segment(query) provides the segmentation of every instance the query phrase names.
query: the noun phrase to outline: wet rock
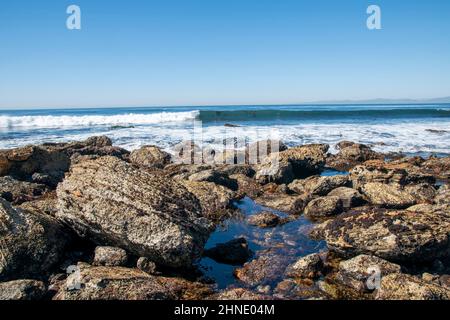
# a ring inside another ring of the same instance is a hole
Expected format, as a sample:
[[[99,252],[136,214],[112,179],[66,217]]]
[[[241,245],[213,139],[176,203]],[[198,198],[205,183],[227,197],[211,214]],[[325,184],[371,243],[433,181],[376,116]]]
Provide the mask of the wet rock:
[[[284,272],[288,264],[286,257],[281,256],[277,255],[269,254],[264,253],[256,259],[244,264],[244,266],[235,270],[234,273],[237,279],[249,286],[255,286],[272,282],[279,278]]]
[[[374,281],[393,273],[400,273],[402,268],[398,265],[379,258],[374,256],[364,255],[360,255],[356,257],[339,263],[339,268],[334,280],[342,285],[344,285],[360,293],[371,292],[376,289],[379,284]]]
[[[210,249],[204,251],[204,256],[208,257],[220,263],[235,265],[241,265],[248,261],[248,259],[252,256],[252,252],[249,248],[248,243],[246,239],[241,237],[222,244],[218,244],[214,247]]]
[[[296,180],[288,185],[289,189],[299,194],[307,193],[316,196],[324,196],[333,190],[337,188],[347,186],[349,182],[348,176],[342,175],[337,175],[335,176],[322,176],[324,177],[316,176],[311,177],[301,180]]]
[[[43,282],[34,280],[18,280],[14,281],[0,283],[0,300],[25,300],[30,301],[37,300],[41,300],[44,296],[46,292],[46,288]]]
[[[417,277],[409,275],[397,273],[393,273],[381,278],[381,288],[378,293],[377,298],[381,300],[450,300],[450,289],[431,283],[425,281]]]
[[[259,213],[252,216],[247,219],[248,223],[251,225],[257,226],[261,228],[271,228],[276,226],[280,224],[281,222],[281,218],[277,215],[271,212],[265,211],[260,213]]]
[[[171,159],[171,155],[168,153],[163,151],[159,148],[155,146],[144,146],[139,149],[135,150],[131,153],[129,158],[130,162],[138,167],[145,168],[158,168],[162,169],[165,166],[170,163]]]
[[[124,266],[128,260],[128,256],[126,251],[120,248],[104,246],[97,246],[95,249],[95,254],[93,262],[93,265],[98,266]]]
[[[241,288],[234,288],[232,289],[227,289],[219,293],[212,296],[211,297],[212,300],[253,300],[251,301],[260,300],[271,300],[271,297],[263,294],[256,293],[247,289]]]
[[[318,300],[327,299],[328,297],[313,284],[315,283],[308,283],[303,279],[286,279],[277,284],[274,290],[274,296],[278,298],[292,300],[290,299],[313,300]]]
[[[53,191],[48,193],[36,200],[25,202],[18,207],[31,212],[41,213],[48,216],[55,217],[58,209],[58,205],[55,191]],[[66,231],[69,232],[69,230]]]
[[[151,275],[137,269],[131,269],[120,267],[93,267],[83,264],[78,264],[77,271],[73,273],[67,278],[66,285],[62,286],[55,296],[53,300],[190,300],[201,299],[213,293],[209,286],[196,282],[192,282],[179,278],[175,278],[159,277]]]
[[[131,165],[115,157],[103,157],[96,160],[87,160],[71,167],[71,171],[57,189],[59,209],[57,217],[73,228],[82,237],[86,237],[100,245],[111,245],[123,248],[129,252],[141,256],[146,256],[163,266],[176,267],[190,266],[194,260],[200,256],[204,245],[212,228],[212,224],[202,217],[202,210],[196,197],[190,193],[180,184],[156,172],[149,173],[135,168]]]
[[[42,277],[61,259],[66,245],[69,241],[70,235],[66,234],[64,228],[54,219],[39,212],[24,211],[23,209],[13,208],[10,203],[0,198],[0,281],[18,279],[32,277]]]
[[[344,141],[337,144],[338,154],[331,156],[327,158],[327,167],[335,169],[339,171],[347,171],[357,165],[369,160],[376,159],[383,159],[384,156],[372,150],[366,145],[347,141]]]
[[[255,202],[266,207],[270,208],[287,213],[297,215],[301,214],[308,203],[310,199],[308,196],[302,195],[291,195],[278,193],[276,194],[263,194],[262,196],[255,199]]]
[[[423,183],[419,184],[410,184],[405,186],[405,191],[409,193],[416,201],[416,203],[432,203],[436,195],[436,189],[431,185],[426,183]]]
[[[361,254],[375,255],[384,259],[395,262],[412,262],[416,263],[428,261],[448,256],[450,252],[450,241],[448,235],[450,228],[450,217],[445,211],[423,212],[419,213],[402,210],[390,210],[373,208],[362,211],[351,211],[340,215],[316,227],[311,233],[312,238],[326,240],[329,249],[345,257],[351,257]]]
[[[16,180],[9,176],[0,177],[0,197],[14,204],[20,204],[29,201],[31,201],[41,196],[47,191],[47,187],[45,185]]]
[[[156,272],[157,267],[156,264],[149,259],[145,257],[140,257],[137,262],[137,268],[140,270],[149,274],[155,274]]]
[[[323,269],[324,265],[320,255],[321,254],[311,254],[307,256],[301,258],[296,262],[288,267],[286,274],[288,277],[295,278],[314,278],[318,277],[321,273]]]
[[[234,165],[230,164],[223,165],[215,167],[216,170],[221,173],[233,179],[232,175],[245,175],[245,176],[250,178],[254,177],[254,176],[256,172],[252,166],[250,165],[238,164]]]
[[[326,158],[326,153],[328,150],[329,146],[324,144],[315,144],[311,145],[306,145],[289,149],[278,153],[274,153],[265,159],[264,159],[257,172],[256,179],[262,183],[267,183],[272,181],[278,183],[290,183],[296,178],[305,178],[311,175],[319,173],[323,170]]]
[[[238,195],[226,187],[209,182],[180,181],[181,184],[198,199],[201,207],[203,216],[216,223],[220,222],[229,217],[235,212],[231,202],[236,199]]]
[[[325,197],[321,197],[311,200],[308,204],[304,210],[304,214],[308,217],[313,218],[322,218],[337,215],[343,212],[343,205],[342,201],[339,197],[333,196],[327,196]]]
[[[341,187],[333,190],[327,195],[329,196],[338,197],[341,201],[344,209],[348,209],[359,206],[364,204],[365,202],[362,195],[356,190],[351,188],[345,187]]]

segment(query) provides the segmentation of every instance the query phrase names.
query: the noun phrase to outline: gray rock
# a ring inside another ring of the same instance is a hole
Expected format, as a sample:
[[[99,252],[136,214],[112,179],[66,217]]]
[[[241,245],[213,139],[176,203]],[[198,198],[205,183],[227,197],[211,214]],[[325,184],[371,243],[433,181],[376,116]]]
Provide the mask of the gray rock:
[[[46,288],[43,282],[34,280],[17,280],[13,281],[0,283],[0,300],[25,300],[29,301],[34,300],[41,300],[46,293]]]
[[[335,196],[324,196],[326,197],[321,197],[311,200],[305,208],[304,213],[307,217],[314,218],[323,218],[332,216],[337,215],[343,212],[343,205],[342,201],[339,197]]]
[[[42,277],[61,259],[66,245],[70,239],[70,234],[66,233],[64,228],[53,218],[39,212],[28,211],[17,208],[13,208],[9,203],[0,198],[0,281],[20,279],[31,277]]]
[[[67,279],[66,284],[62,286],[53,299],[56,300],[190,300],[203,299],[212,293],[211,287],[197,282],[192,282],[179,278],[171,278],[154,276],[137,269],[131,269],[120,267],[93,267],[83,264],[78,264],[77,271],[71,274]]]
[[[261,228],[270,228],[274,227],[278,225],[282,222],[282,219],[277,215],[273,213],[268,211],[265,211],[260,213],[250,216],[247,220],[250,225],[254,225],[257,226]]]
[[[348,176],[342,175],[337,175],[335,176],[315,176],[311,177],[301,180],[296,180],[288,185],[289,189],[299,194],[305,193],[316,196],[325,196],[334,189],[341,187],[347,186],[349,182]]]
[[[362,211],[351,211],[340,215],[316,227],[311,234],[313,238],[326,240],[329,249],[345,257],[352,257],[360,254],[375,255],[388,261],[416,263],[435,260],[444,257],[448,257],[450,253],[450,242],[449,238],[450,222],[450,217],[445,211],[421,212],[412,212],[404,210],[390,210],[373,208]]]
[[[93,263],[93,265],[98,266],[124,266],[128,260],[128,256],[126,251],[120,248],[105,246],[97,246],[95,249],[95,253]]]
[[[161,169],[165,166],[170,163],[171,159],[171,155],[168,153],[163,151],[159,148],[155,146],[144,146],[139,149],[133,151],[130,155],[130,162],[135,165],[142,168],[159,168]]]
[[[301,258],[296,262],[288,267],[286,274],[288,277],[295,278],[314,278],[318,277],[321,273],[323,269],[324,265],[320,255],[321,254],[311,254],[307,256]]]
[[[333,190],[327,195],[330,196],[334,196],[339,198],[342,202],[343,207],[344,209],[348,209],[359,206],[365,203],[365,202],[362,195],[356,190],[351,188],[345,187],[341,187]]]
[[[29,201],[31,201],[41,196],[47,191],[47,187],[43,184],[39,184],[22,181],[17,180],[9,176],[0,177],[0,197],[14,204],[20,204]]]
[[[155,274],[156,272],[157,267],[156,264],[146,257],[140,257],[137,262],[137,268],[140,270],[149,274]]]
[[[398,184],[387,184],[375,182],[373,183],[367,183],[361,187],[361,191],[365,196],[371,204],[388,208],[396,208],[401,209],[409,207],[417,203],[417,198],[409,191]]]
[[[168,178],[155,172],[150,173],[136,169],[131,165],[115,157],[103,157],[96,160],[87,160],[73,166],[63,182],[57,188],[59,210],[57,216],[81,236],[86,237],[100,245],[110,245],[120,247],[139,256],[146,256],[161,265],[173,267],[190,266],[194,260],[200,256],[204,245],[213,226],[208,220],[202,217],[202,211],[197,198],[186,190],[183,186]]]

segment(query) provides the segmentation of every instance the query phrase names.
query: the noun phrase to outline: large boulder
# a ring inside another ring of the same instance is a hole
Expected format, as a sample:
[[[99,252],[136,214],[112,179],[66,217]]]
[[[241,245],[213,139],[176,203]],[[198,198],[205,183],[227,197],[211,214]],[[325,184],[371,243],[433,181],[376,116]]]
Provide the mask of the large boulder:
[[[405,210],[390,210],[373,208],[360,211],[351,211],[340,215],[333,220],[328,221],[316,227],[311,234],[313,238],[326,240],[329,249],[345,257],[351,257],[361,254],[374,255],[393,262],[412,262],[416,263],[430,261],[443,257],[448,257],[450,253],[450,241],[449,237],[450,227],[450,216],[443,210],[438,210],[431,212],[413,212]]]
[[[64,177],[64,173],[69,169],[71,162],[71,158],[81,155],[89,155],[102,156],[109,155],[121,158],[127,158],[129,152],[121,148],[112,146],[111,140],[103,135],[98,137],[93,137],[81,142],[59,143],[48,143],[37,146],[29,146],[8,150],[0,150],[0,176],[9,175],[20,180],[33,180],[33,174],[35,182],[45,181],[48,186],[53,187]]]
[[[320,254],[316,253],[315,254],[311,254],[301,258],[287,268],[286,273],[287,276],[293,278],[315,278],[321,275],[321,273],[324,267],[324,264],[321,258]]]
[[[272,194],[270,193],[266,193],[261,196],[255,199],[255,202],[265,207],[266,207],[294,215],[298,215],[302,214],[304,209],[311,199],[307,196],[303,195],[292,195],[280,193],[276,193]]]
[[[170,163],[171,159],[171,155],[168,153],[163,151],[159,148],[155,146],[144,146],[139,149],[133,151],[130,155],[129,159],[131,163],[139,167],[144,168],[157,168],[161,169],[165,166]]]
[[[344,209],[347,209],[362,205],[365,202],[362,195],[356,190],[351,188],[345,187],[340,187],[333,190],[329,193],[328,192],[328,196],[333,196],[337,197],[341,200]]]
[[[264,159],[257,172],[256,177],[261,183],[267,183],[271,181],[278,183],[290,183],[296,178],[305,178],[311,175],[319,173],[323,170],[326,159],[326,154],[329,148],[329,146],[325,144],[312,144],[288,149],[278,153],[274,153]]]
[[[406,208],[419,203],[432,203],[436,195],[436,191],[433,186],[424,183],[416,185],[412,184],[404,186],[397,184],[387,184],[375,182],[371,183],[367,183],[361,187],[361,191],[366,197],[369,202],[376,205],[388,208]]]
[[[200,256],[204,245],[212,228],[212,224],[202,216],[202,209],[196,197],[189,192],[180,184],[162,175],[139,170],[115,157],[106,156],[95,160],[87,160],[74,165],[64,181],[59,185],[57,190],[59,209],[57,216],[81,236],[86,237],[100,245],[110,245],[119,247],[140,256],[145,256],[162,265],[173,267],[190,266],[194,260]]]
[[[450,300],[450,289],[423,280],[417,277],[410,275],[398,273],[393,273],[381,278],[381,286],[376,299],[385,300]]]
[[[0,281],[5,280],[11,280],[32,277],[43,277],[55,264],[59,262],[64,252],[65,247],[71,235],[66,233],[64,228],[53,218],[37,211],[29,211],[17,208],[13,208],[11,204],[0,198]]]
[[[154,276],[137,269],[131,269],[120,267],[93,267],[85,264],[79,263],[54,297],[54,300],[186,300],[201,299],[212,293],[212,289],[208,286],[197,282],[192,282],[179,278],[171,278]]]
[[[234,213],[234,209],[231,202],[237,198],[236,193],[226,187],[209,182],[201,182],[181,180],[180,183],[199,200],[200,205],[202,209],[202,215],[212,221],[216,223],[220,222]]]

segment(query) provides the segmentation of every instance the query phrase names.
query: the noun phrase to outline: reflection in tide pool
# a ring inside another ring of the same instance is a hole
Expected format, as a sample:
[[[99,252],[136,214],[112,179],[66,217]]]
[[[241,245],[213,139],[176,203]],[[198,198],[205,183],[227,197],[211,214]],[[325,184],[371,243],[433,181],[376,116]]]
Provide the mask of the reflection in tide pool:
[[[318,252],[325,248],[325,243],[321,241],[314,241],[308,237],[309,231],[314,224],[302,216],[289,223],[272,228],[263,229],[255,226],[249,225],[246,221],[249,216],[265,211],[270,211],[282,217],[288,217],[285,213],[264,207],[257,204],[251,199],[247,197],[239,201],[235,202],[235,206],[240,210],[241,214],[224,222],[211,236],[206,245],[206,249],[213,247],[217,244],[226,242],[239,237],[245,237],[249,243],[250,249],[255,253],[254,257],[258,257],[259,253],[270,251],[270,254],[277,256],[283,256],[283,263],[287,263],[285,259],[290,263],[294,262],[300,257],[313,253]],[[203,258],[200,262],[200,267],[207,277],[212,278],[217,284],[220,289],[225,288],[234,284],[239,284],[239,281],[233,275],[233,271],[237,267],[218,263],[209,258]],[[282,273],[277,281],[283,278]]]

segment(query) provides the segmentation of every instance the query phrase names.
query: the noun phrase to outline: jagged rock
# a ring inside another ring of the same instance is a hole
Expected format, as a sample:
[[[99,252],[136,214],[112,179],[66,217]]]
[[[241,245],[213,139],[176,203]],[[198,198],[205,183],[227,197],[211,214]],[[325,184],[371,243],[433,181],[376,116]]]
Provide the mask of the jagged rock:
[[[226,264],[237,265],[241,265],[248,261],[248,259],[252,256],[252,252],[249,248],[248,243],[246,239],[241,237],[222,244],[218,244],[214,247],[210,249],[204,251],[204,256],[208,257],[218,262]]]
[[[25,202],[18,207],[28,211],[40,213],[53,217],[57,217],[56,216],[58,209],[58,205],[55,191],[50,192],[46,194],[42,197],[36,200]]]
[[[333,279],[340,284],[348,287],[360,293],[371,292],[377,289],[379,279],[393,273],[400,273],[402,268],[398,265],[379,258],[374,256],[364,255],[360,255],[349,260],[343,261],[339,264],[339,268],[337,273]]]
[[[215,300],[253,300],[251,301],[260,300],[269,300],[273,299],[269,296],[257,293],[254,292],[247,289],[241,288],[235,288],[231,289],[227,289],[221,292],[210,297],[210,299]]]
[[[59,210],[57,216],[76,231],[82,237],[86,237],[100,245],[111,245],[123,248],[129,252],[141,256],[147,256],[157,263],[165,266],[176,267],[190,266],[194,260],[200,256],[204,245],[212,228],[212,224],[202,217],[202,210],[197,199],[180,184],[156,172],[149,173],[135,168],[131,165],[115,157],[106,156],[95,160],[87,160],[73,166],[63,182],[57,187]]]
[[[381,278],[381,288],[377,295],[377,299],[384,300],[450,300],[450,289],[431,283],[424,281],[420,278],[409,275],[398,273],[393,273]]]
[[[390,210],[373,208],[362,211],[351,211],[340,215],[318,226],[311,232],[311,236],[316,239],[325,239],[329,249],[345,257],[351,257],[361,254],[375,255],[384,259],[395,262],[410,262],[419,263],[449,256],[450,248],[449,232],[450,228],[450,217],[445,211],[423,212],[412,212],[404,210]]]
[[[251,178],[243,174],[235,174],[230,176],[230,178],[236,180],[237,182],[238,188],[238,192],[240,196],[240,197],[247,196],[253,199],[261,195],[264,191],[261,185],[253,178]]]
[[[288,279],[283,280],[277,284],[274,290],[274,297],[279,298],[286,300],[298,299],[303,300],[321,300],[329,298],[322,292],[318,289],[310,279],[302,279],[298,278],[294,279]]]
[[[25,300],[30,301],[37,300],[41,300],[44,296],[46,292],[46,288],[43,282],[34,280],[17,280],[13,281],[0,283],[0,300]]]
[[[287,276],[293,278],[315,278],[319,276],[323,270],[324,264],[321,258],[320,254],[315,253],[301,258],[296,262],[288,267],[286,273]]]
[[[83,264],[78,264],[77,270],[68,277],[65,285],[63,285],[54,297],[54,300],[190,300],[201,299],[213,293],[209,286],[196,282],[192,282],[179,278],[171,278],[154,276],[137,269],[131,269],[120,267],[93,267]]]
[[[0,198],[0,281],[32,277],[42,277],[60,260],[70,236],[64,232],[64,228],[54,219],[39,212],[34,212],[12,207],[11,204]]]
[[[268,211],[266,211],[250,216],[247,220],[247,221],[250,225],[254,225],[259,227],[262,228],[270,228],[274,227],[278,225],[282,222],[282,219],[277,215],[273,213]]]
[[[200,205],[202,209],[202,215],[212,221],[217,223],[223,220],[233,214],[234,210],[231,202],[238,197],[236,193],[225,187],[220,185],[217,185],[211,182],[196,182],[183,180],[179,182],[199,200]]]
[[[366,197],[370,203],[387,208],[406,208],[419,203],[432,203],[434,199],[436,192],[433,186],[424,183],[416,185],[409,184],[411,185],[402,186],[398,184],[368,183],[361,187],[361,191]]]
[[[301,180],[295,180],[290,184],[288,186],[289,189],[299,194],[305,193],[316,196],[325,196],[334,189],[341,187],[347,186],[349,182],[348,176],[342,175],[338,175],[334,176],[315,176],[311,177]]]
[[[155,146],[144,146],[139,149],[133,151],[130,155],[129,159],[131,163],[139,167],[144,168],[158,168],[162,169],[165,166],[170,163],[171,159],[171,155],[168,153],[163,151],[159,148]]]
[[[20,204],[29,201],[31,201],[42,195],[46,192],[47,188],[45,185],[33,183],[22,181],[17,180],[9,176],[0,177],[0,197],[14,204]]]
[[[341,187],[333,190],[329,193],[328,192],[328,196],[331,196],[338,197],[341,201],[344,209],[348,209],[359,206],[365,203],[365,202],[362,195],[356,190],[351,188],[345,187]]]
[[[313,218],[322,218],[337,215],[343,212],[343,205],[342,201],[339,197],[335,196],[324,196],[326,197],[321,197],[311,200],[308,204],[304,210],[304,214],[308,217]]]
[[[249,178],[255,177],[254,176],[256,172],[253,167],[249,165],[239,164],[234,165],[232,164],[225,164],[227,165],[223,165],[215,167],[216,171],[217,171],[233,179],[232,175],[244,175]]]
[[[234,274],[239,280],[247,285],[251,286],[255,286],[261,284],[269,283],[279,278],[284,272],[288,264],[287,258],[282,256],[268,253],[264,253],[256,259],[249,262],[245,264],[242,268],[235,269]]]
[[[71,157],[78,155],[96,155],[100,156],[109,155],[115,156],[121,158],[126,158],[128,154],[126,150],[112,146],[112,141],[108,138],[103,136],[101,137],[92,137],[83,142],[60,143],[48,143],[38,146],[29,146],[8,150],[4,150],[0,151],[0,175],[9,175],[20,180],[32,180],[32,176],[36,173],[46,177],[46,183],[51,188],[56,187],[57,182],[61,181],[65,172],[69,169],[71,162]]]
[[[383,155],[376,152],[372,150],[366,145],[347,141],[339,142],[336,147],[340,152],[327,158],[327,167],[333,168],[340,171],[347,171],[351,169],[351,168],[368,160],[377,159],[384,159]]]
[[[363,165],[354,167],[350,172],[350,178],[352,181],[353,188],[359,189],[363,185],[369,182],[378,182],[388,184],[394,183],[402,185],[424,183],[434,184],[436,179],[432,175],[422,171],[420,168],[408,162],[396,163],[390,163],[379,160],[366,161]]]
[[[149,274],[155,274],[156,272],[157,267],[156,264],[146,257],[140,257],[137,262],[137,268],[140,270]]]
[[[232,179],[230,179],[227,175],[215,170],[206,170],[195,173],[189,176],[188,180],[194,182],[211,182],[218,185],[221,185],[235,191],[238,189],[238,185],[236,181]]]
[[[329,146],[324,144],[315,144],[311,145],[306,145],[289,149],[278,153],[274,153],[264,159],[257,172],[256,177],[259,182],[263,183],[267,183],[272,181],[278,183],[290,183],[296,178],[305,178],[311,175],[319,173],[323,170],[326,158],[326,153],[328,150]]]
[[[278,193],[276,194],[265,194],[255,199],[255,202],[263,206],[270,208],[287,213],[297,215],[301,214],[306,206],[310,200],[309,196],[301,195],[291,195]]]
[[[446,156],[448,157],[431,157],[420,165],[423,172],[427,173],[439,179],[446,180],[450,180],[450,157]]]
[[[128,260],[128,256],[126,251],[120,248],[105,246],[97,246],[95,249],[95,253],[93,263],[93,265],[98,266],[124,266]]]
[[[448,184],[441,186],[438,190],[436,195],[434,201],[436,204],[450,204],[450,188]]]

